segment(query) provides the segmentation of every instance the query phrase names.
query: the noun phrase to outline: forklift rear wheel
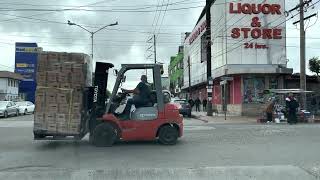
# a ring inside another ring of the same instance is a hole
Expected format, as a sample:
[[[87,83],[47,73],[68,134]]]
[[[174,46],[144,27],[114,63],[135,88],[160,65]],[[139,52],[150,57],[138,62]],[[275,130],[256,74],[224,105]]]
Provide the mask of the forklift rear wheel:
[[[170,126],[169,125],[161,127],[160,131],[159,132],[159,139],[160,143],[164,144],[165,145],[172,145],[176,144],[178,137],[179,133],[177,129],[173,126]]]
[[[117,136],[117,129],[112,126],[111,124],[107,123],[103,123],[98,125],[97,125],[95,129],[94,129],[92,142],[95,146],[100,147],[109,147],[113,145],[116,140]]]

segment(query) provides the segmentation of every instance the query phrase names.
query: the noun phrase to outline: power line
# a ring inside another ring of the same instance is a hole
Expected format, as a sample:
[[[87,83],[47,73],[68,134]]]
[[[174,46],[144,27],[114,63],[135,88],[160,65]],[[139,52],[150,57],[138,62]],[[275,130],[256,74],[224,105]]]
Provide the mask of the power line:
[[[58,4],[48,4],[44,5],[38,4],[18,3],[0,3],[1,4],[9,5],[24,6],[41,7],[66,7],[70,8],[77,7],[79,6],[68,5]],[[121,5],[123,6],[115,5],[108,5],[110,6],[102,5],[97,6],[95,5],[88,5],[88,7],[93,7],[91,8],[98,7],[113,7],[111,8],[120,7],[155,7],[166,6],[166,4],[162,5],[156,4],[143,4],[139,5]],[[187,2],[185,1],[191,1],[189,0],[181,0],[183,1],[179,1],[168,4],[170,5],[189,4],[193,4],[203,2],[205,1],[201,1]]]
[[[99,1],[94,3],[86,4],[88,5],[75,6],[75,8],[80,8],[92,5],[94,5],[106,2],[107,1],[109,0],[102,0],[104,1]],[[49,12],[45,13],[35,14],[28,16],[26,16],[30,18],[36,16],[41,16],[56,13],[54,12]],[[0,21],[1,23],[5,22],[9,22],[15,20],[20,19],[20,17],[15,17],[17,18],[13,18]],[[109,1],[113,1],[115,0],[111,0]]]
[[[165,18],[168,6],[166,6],[163,17],[162,18],[158,31],[158,34],[160,32],[162,24],[163,24],[164,18]],[[167,2],[168,4],[170,0],[167,0]]]
[[[38,12],[59,12],[72,11],[76,11],[95,12],[101,12],[108,13],[106,12],[119,13],[125,12],[130,13],[136,13],[134,12],[141,13],[155,12],[157,11],[161,12],[166,11],[177,11],[182,10],[199,8],[203,8],[203,6],[190,6],[188,7],[172,8],[165,10],[164,10],[161,8],[160,10],[156,10],[152,9],[153,10],[143,10],[125,9],[8,9],[0,8],[0,11],[8,11],[15,12],[19,11]],[[163,7],[162,5],[161,7]]]

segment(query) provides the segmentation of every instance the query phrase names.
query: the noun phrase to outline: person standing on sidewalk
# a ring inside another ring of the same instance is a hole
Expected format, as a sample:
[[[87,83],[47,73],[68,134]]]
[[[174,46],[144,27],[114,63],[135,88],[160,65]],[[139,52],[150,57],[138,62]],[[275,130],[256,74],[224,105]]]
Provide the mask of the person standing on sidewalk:
[[[288,123],[291,124],[296,124],[297,122],[297,109],[299,106],[299,104],[295,98],[294,98],[292,93],[290,93],[288,99],[286,99],[286,106],[288,113]]]
[[[194,102],[192,98],[191,97],[188,101],[189,104],[191,108],[191,112],[192,111],[194,104]]]
[[[207,99],[203,99],[203,103],[202,101],[203,107],[203,111],[206,111],[207,101]]]
[[[200,108],[201,100],[200,101],[199,96],[195,101],[196,108],[196,112],[200,112]]]
[[[275,104],[273,100],[269,103],[269,104],[266,109],[267,118],[267,122],[272,122],[273,120],[273,116],[274,104]]]

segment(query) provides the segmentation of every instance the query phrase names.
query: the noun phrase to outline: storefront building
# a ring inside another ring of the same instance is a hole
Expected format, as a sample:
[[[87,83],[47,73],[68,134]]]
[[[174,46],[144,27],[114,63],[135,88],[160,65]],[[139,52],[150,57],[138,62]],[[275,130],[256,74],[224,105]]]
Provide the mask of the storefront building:
[[[223,104],[227,104],[227,110],[229,114],[244,115],[256,115],[260,113],[265,102],[263,91],[270,88],[284,88],[284,76],[292,73],[292,69],[287,69],[286,46],[286,31],[285,0],[269,0],[258,3],[253,0],[247,0],[236,2],[226,2],[222,0],[216,0],[211,6],[211,26],[212,76],[214,80],[213,95],[213,103],[215,108],[221,112]],[[202,27],[206,27],[205,22],[205,15],[203,12],[194,31],[196,35],[188,37],[185,43],[185,51],[184,62],[187,62],[189,57],[191,64],[191,81],[193,85],[204,83],[206,87],[206,61],[204,53],[206,44],[204,35],[205,30],[202,31]],[[189,75],[185,72],[185,77]],[[186,81],[184,87],[188,85]],[[192,75],[195,71],[196,75]],[[202,88],[197,90],[202,91]]]
[[[200,100],[207,99],[207,94],[206,83],[207,79],[206,62],[206,44],[205,37],[206,27],[207,27],[204,14],[202,14],[199,19],[197,24],[190,35],[185,39],[184,46],[184,55],[183,62],[185,71],[184,72],[184,81],[182,89],[188,95],[185,97],[194,99],[199,98]],[[190,78],[188,77],[190,73]]]

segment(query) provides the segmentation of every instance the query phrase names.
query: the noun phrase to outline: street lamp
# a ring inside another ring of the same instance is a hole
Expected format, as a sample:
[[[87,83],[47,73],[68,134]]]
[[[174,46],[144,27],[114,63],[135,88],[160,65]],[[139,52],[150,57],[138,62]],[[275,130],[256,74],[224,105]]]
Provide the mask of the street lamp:
[[[78,24],[72,22],[68,20],[68,23],[67,24],[71,26],[77,26],[91,34],[91,56],[93,60],[93,38],[94,34],[95,34],[100,31],[106,28],[107,27],[114,26],[118,25],[118,22],[107,25],[106,25],[95,31],[90,31],[84,27]]]

